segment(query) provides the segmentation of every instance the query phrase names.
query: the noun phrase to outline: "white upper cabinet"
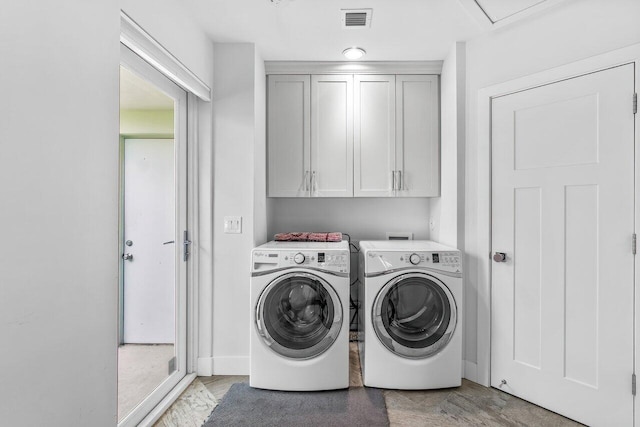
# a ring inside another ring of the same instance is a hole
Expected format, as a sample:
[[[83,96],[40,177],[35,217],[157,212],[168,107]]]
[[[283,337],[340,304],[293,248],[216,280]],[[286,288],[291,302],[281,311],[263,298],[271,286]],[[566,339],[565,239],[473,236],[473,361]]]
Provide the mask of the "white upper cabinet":
[[[439,195],[439,103],[438,77],[433,75],[397,75],[396,80],[396,172],[396,195],[403,197],[431,197]]]
[[[311,138],[311,195],[321,197],[353,197],[353,75],[313,75],[311,86],[311,125],[312,129]]]
[[[268,89],[268,197],[430,197],[439,195],[439,122],[438,77],[434,75],[331,75],[269,75]]]
[[[427,75],[356,75],[355,80],[354,127],[355,142],[354,147],[354,194],[358,197],[422,197],[437,196],[439,192],[439,125],[437,76]]]
[[[310,157],[311,153],[310,144],[310,75],[275,75],[268,78],[268,166],[267,170],[268,178],[268,197],[302,197],[310,195]]]
[[[355,75],[354,106],[354,196],[359,197],[388,197],[394,195],[395,149],[396,119],[395,114],[396,90],[395,75]]]

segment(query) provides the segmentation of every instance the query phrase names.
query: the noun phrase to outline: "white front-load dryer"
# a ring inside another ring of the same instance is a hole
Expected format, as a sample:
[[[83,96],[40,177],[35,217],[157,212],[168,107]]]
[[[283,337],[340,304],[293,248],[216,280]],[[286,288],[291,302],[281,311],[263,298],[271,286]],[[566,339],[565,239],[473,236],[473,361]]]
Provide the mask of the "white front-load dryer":
[[[348,242],[277,242],[273,241],[252,250],[250,358],[250,386],[265,389],[293,391],[329,390],[349,387],[349,321],[348,317],[350,284],[350,253]]]
[[[359,260],[360,301],[359,336],[359,349],[364,386],[395,389],[430,389],[460,386],[462,374],[462,279],[461,255],[458,250],[429,241],[361,241]]]

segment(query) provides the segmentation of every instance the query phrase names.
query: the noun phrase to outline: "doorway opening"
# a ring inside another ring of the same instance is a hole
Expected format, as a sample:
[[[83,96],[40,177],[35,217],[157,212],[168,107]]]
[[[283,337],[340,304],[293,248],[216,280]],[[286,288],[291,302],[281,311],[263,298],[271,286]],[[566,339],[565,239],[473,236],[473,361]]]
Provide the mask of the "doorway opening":
[[[186,374],[186,255],[188,241],[185,237],[186,223],[186,125],[187,93],[123,46],[120,73],[120,214],[119,240],[121,254],[119,274],[118,411],[119,426],[137,425],[176,385]]]

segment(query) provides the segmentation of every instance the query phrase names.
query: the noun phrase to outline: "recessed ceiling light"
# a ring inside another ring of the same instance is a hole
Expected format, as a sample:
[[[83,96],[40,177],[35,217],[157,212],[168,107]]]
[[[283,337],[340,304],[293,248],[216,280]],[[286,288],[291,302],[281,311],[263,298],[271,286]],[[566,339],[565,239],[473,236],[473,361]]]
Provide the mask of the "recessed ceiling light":
[[[347,59],[351,60],[355,60],[359,59],[364,56],[367,52],[363,49],[358,47],[352,47],[345,49],[342,53]]]

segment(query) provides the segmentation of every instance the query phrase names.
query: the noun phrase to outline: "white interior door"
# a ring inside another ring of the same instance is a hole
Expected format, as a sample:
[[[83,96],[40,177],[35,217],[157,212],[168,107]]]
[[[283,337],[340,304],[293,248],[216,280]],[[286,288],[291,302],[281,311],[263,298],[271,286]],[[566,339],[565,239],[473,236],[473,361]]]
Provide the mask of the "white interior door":
[[[506,253],[506,262],[492,262],[491,385],[591,426],[633,425],[632,375],[634,367],[633,327],[634,305],[634,257],[632,253],[632,234],[634,230],[634,121],[632,107],[634,87],[634,67],[626,65],[492,99],[492,251]]]
[[[174,139],[125,139],[124,146],[124,238],[125,242],[124,277],[124,343],[174,343],[175,336],[175,232]]]

